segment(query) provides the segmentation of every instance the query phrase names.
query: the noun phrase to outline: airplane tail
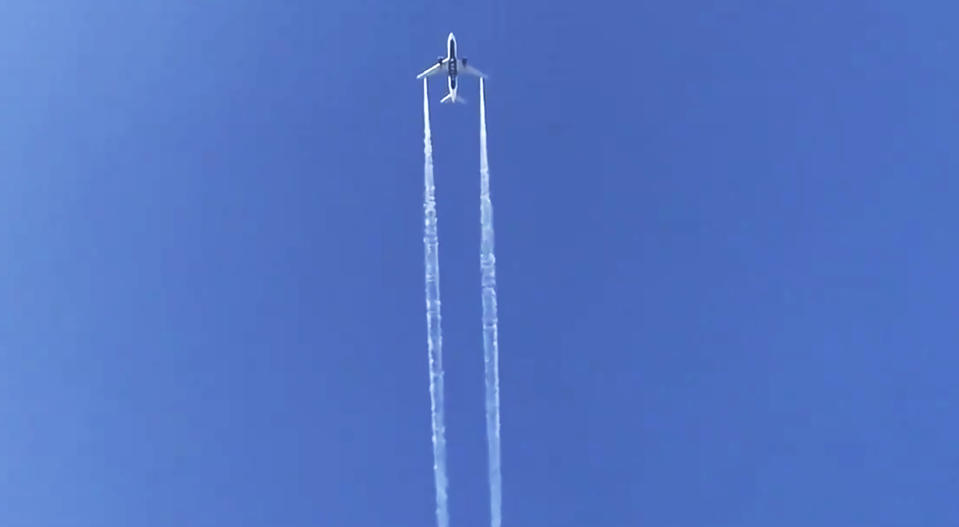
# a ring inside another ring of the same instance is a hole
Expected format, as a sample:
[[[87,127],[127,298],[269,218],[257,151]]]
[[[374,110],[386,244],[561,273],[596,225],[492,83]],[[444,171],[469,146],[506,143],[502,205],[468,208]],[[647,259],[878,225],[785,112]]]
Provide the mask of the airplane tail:
[[[454,101],[452,98],[452,94],[449,94],[439,101],[442,103],[449,103],[454,102],[464,104],[466,103],[466,101],[462,96],[458,96]]]

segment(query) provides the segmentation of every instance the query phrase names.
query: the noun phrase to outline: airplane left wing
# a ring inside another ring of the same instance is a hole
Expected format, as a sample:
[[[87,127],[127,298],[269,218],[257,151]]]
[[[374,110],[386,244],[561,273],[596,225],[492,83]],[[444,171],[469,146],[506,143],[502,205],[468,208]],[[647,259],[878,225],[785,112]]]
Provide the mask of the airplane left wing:
[[[466,61],[461,61],[461,71],[462,73],[484,78],[488,76],[485,74],[468,64],[464,62]]]
[[[416,78],[419,79],[426,77],[429,77],[442,72],[443,62],[444,64],[445,60],[441,62],[438,62],[426,70],[419,74]]]

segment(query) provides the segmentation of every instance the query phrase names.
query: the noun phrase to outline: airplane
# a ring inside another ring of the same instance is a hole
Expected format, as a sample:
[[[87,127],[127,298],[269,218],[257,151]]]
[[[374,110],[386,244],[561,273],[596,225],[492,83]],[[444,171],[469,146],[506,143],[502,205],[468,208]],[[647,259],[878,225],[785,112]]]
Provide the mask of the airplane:
[[[439,102],[444,103],[450,103],[455,102],[466,103],[465,99],[457,94],[457,77],[459,73],[468,74],[485,78],[487,76],[475,68],[467,64],[467,58],[457,58],[457,51],[456,40],[452,32],[448,36],[447,49],[448,53],[446,57],[439,56],[435,64],[415,77],[420,79],[445,72],[448,76],[448,81],[449,93]]]

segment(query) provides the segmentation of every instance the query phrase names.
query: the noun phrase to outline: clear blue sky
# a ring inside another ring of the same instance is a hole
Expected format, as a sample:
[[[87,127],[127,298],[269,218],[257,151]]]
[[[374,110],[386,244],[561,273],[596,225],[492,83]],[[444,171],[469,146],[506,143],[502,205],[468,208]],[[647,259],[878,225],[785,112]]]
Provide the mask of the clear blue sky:
[[[504,521],[506,526],[959,526],[959,368],[957,128],[956,9],[948,2],[605,2],[157,1],[6,1],[0,12],[0,526],[428,526],[434,523],[423,286],[421,85],[412,78],[442,52],[447,32],[456,32],[462,54],[487,73],[490,157],[497,235],[503,424]],[[461,88],[470,106],[433,105],[447,383],[451,515],[454,527],[487,525],[479,275],[478,125],[476,83]],[[439,80],[431,85],[434,104],[443,94]]]

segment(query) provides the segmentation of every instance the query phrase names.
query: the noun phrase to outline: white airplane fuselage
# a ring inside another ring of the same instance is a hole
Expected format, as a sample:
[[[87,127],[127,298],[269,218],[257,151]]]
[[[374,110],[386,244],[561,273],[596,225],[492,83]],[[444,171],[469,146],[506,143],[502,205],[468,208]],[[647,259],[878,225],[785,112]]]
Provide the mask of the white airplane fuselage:
[[[448,35],[448,42],[447,46],[448,54],[447,58],[448,72],[448,81],[449,95],[451,102],[456,102],[457,94],[457,76],[456,39],[452,32]]]

